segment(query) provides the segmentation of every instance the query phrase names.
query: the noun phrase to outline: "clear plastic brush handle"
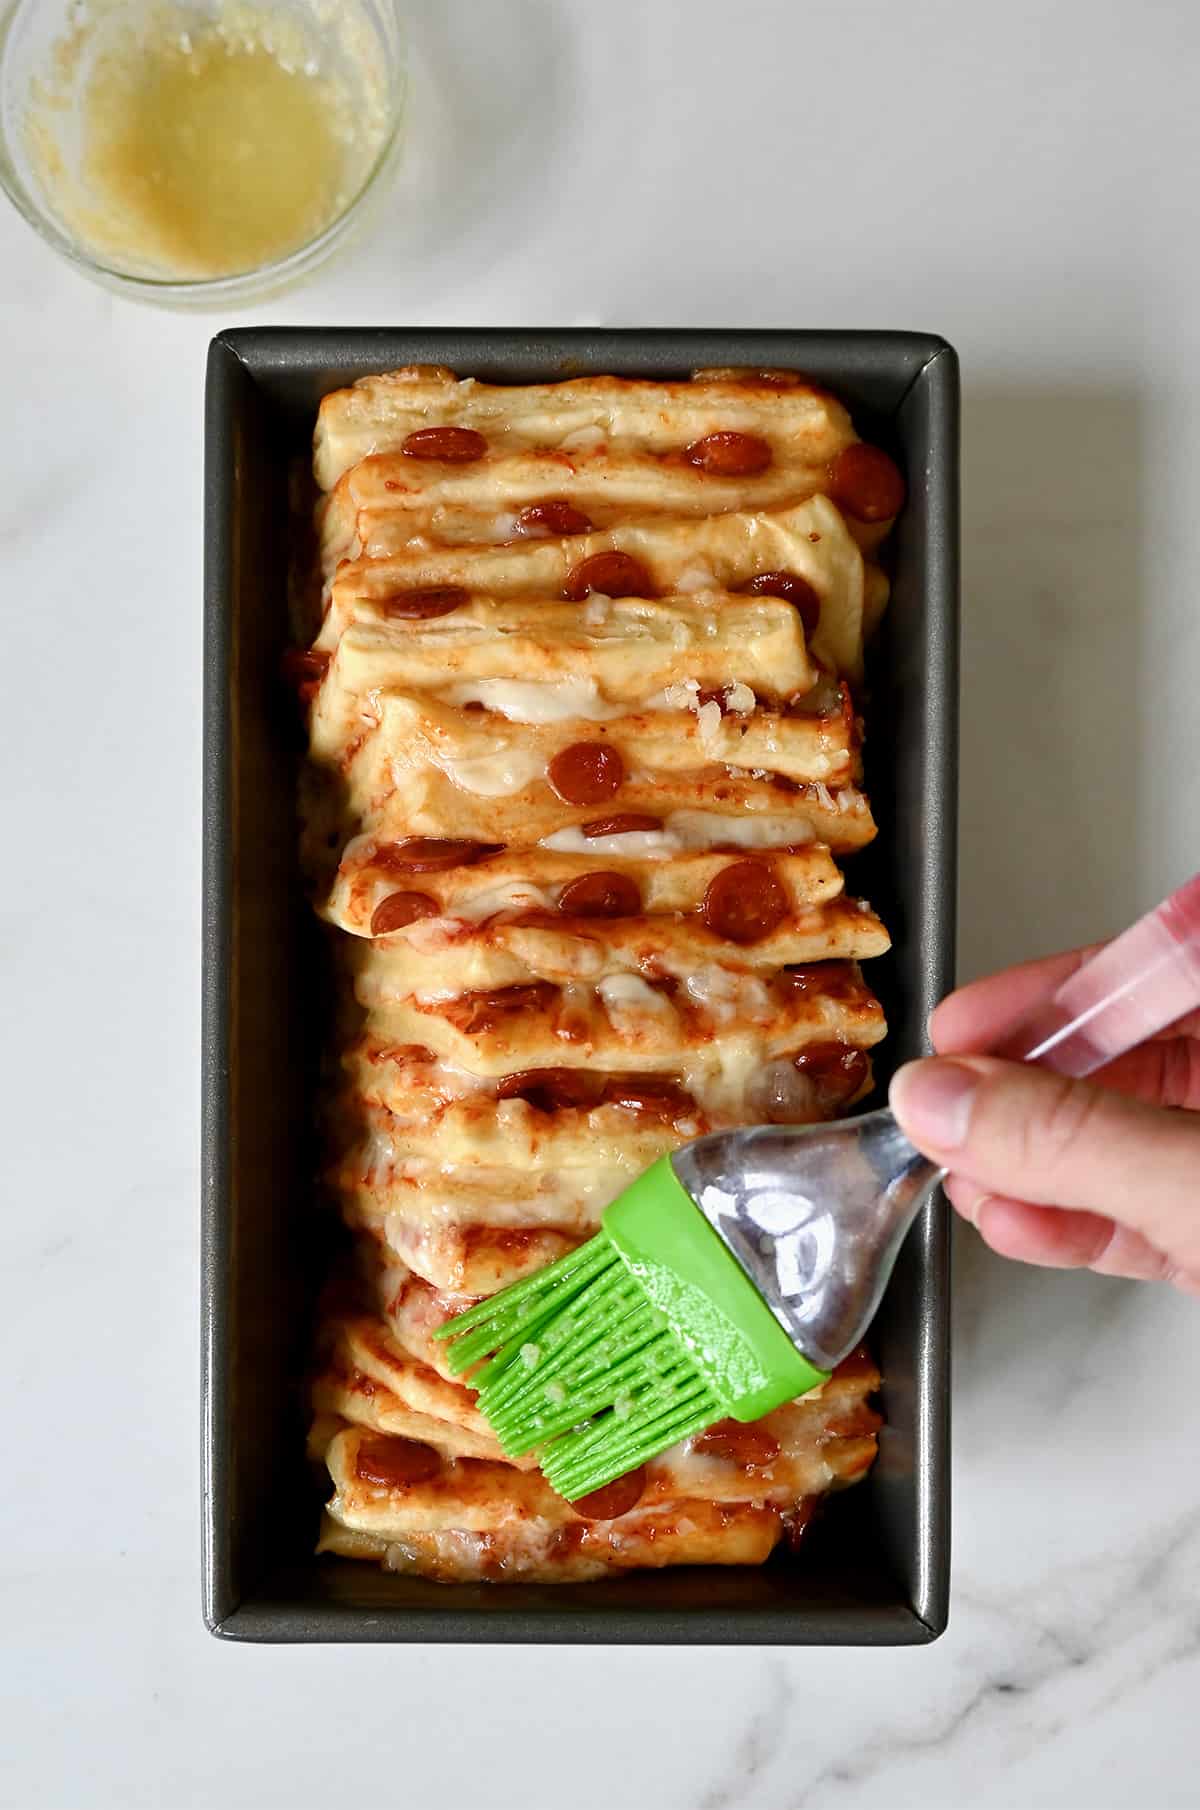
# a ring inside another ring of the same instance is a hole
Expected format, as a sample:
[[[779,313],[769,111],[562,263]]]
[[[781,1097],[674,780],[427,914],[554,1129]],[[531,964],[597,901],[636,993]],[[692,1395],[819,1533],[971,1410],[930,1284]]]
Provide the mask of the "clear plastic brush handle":
[[[1058,988],[1050,1000],[1027,1016],[998,1053],[1010,1054],[1071,1077],[1083,1077],[1134,1048],[1200,1004],[1200,877],[1199,873],[1164,902],[1094,954]]]
[[[675,1153],[670,1161],[685,1188],[757,1287],[799,1350],[818,1367],[830,1369],[859,1341],[874,1314],[908,1228],[946,1171],[939,1169],[908,1141],[888,1108],[852,1119],[813,1127],[766,1126],[703,1138]],[[1010,1034],[996,1052],[1078,1078],[1088,1075],[1200,1006],[1200,873],[1150,913],[1093,955]]]

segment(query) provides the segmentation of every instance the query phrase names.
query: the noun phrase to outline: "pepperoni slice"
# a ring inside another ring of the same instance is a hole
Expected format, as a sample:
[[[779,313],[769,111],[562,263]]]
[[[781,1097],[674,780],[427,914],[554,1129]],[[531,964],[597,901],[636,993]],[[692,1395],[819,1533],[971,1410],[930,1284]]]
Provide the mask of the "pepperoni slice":
[[[838,685],[839,711],[850,747],[857,748],[861,743],[861,724],[855,710],[852,694],[848,682],[842,678]]]
[[[785,1541],[789,1549],[794,1551],[799,1547],[808,1528],[812,1523],[823,1500],[820,1495],[804,1496],[794,1506],[783,1513],[781,1521]]]
[[[447,586],[412,589],[398,592],[380,600],[381,611],[386,617],[411,620],[436,618],[452,612],[469,601],[470,593],[463,587]]]
[[[852,1438],[869,1436],[877,1432],[883,1424],[882,1416],[865,1401],[861,1401],[842,1414],[834,1417],[826,1422],[824,1431],[827,1436]]]
[[[586,1520],[613,1520],[629,1512],[641,1500],[646,1482],[645,1466],[640,1467],[574,1501],[571,1505],[576,1515]]]
[[[655,595],[653,581],[646,567],[634,557],[620,551],[608,551],[592,555],[576,563],[569,571],[564,586],[564,595],[568,600],[583,601],[593,590],[608,596],[635,596],[651,598]]]
[[[490,991],[468,996],[487,1008],[497,1012],[508,1012],[535,1007],[546,1002],[557,990],[551,982],[540,981]]]
[[[767,1466],[779,1454],[780,1448],[777,1440],[759,1424],[726,1419],[717,1423],[694,1439],[692,1448],[696,1453],[728,1460],[746,1469]]]
[[[528,506],[516,516],[515,531],[524,536],[545,538],[579,535],[589,532],[593,525],[589,517],[573,505],[563,499],[554,499]]]
[[[531,907],[524,909],[511,908],[495,914],[494,922],[502,928],[528,928],[555,929],[559,928],[557,914],[553,909],[540,907]]]
[[[595,1078],[583,1071],[563,1068],[520,1071],[503,1078],[497,1086],[496,1097],[499,1101],[520,1096],[539,1109],[545,1111],[593,1106],[600,1098],[600,1087]]]
[[[493,1028],[505,1018],[519,1011],[540,1009],[548,1004],[558,991],[551,982],[534,982],[490,991],[463,994],[441,1008],[445,1017],[466,1035],[482,1033]]]
[[[399,1066],[429,1064],[435,1060],[433,1052],[426,1046],[418,1044],[381,1045],[374,1053],[369,1053],[368,1059],[373,1062],[391,1062]]]
[[[662,818],[646,813],[625,813],[594,820],[581,826],[583,835],[588,838],[637,832],[659,831],[662,827]]]
[[[887,521],[897,515],[905,503],[906,489],[904,479],[894,461],[880,448],[858,441],[842,449],[828,465],[827,474],[830,495],[843,511],[861,522]]]
[[[695,1103],[690,1093],[675,1082],[653,1078],[619,1077],[607,1083],[603,1091],[603,1103],[673,1119],[693,1111]]]
[[[366,1437],[360,1441],[356,1456],[356,1472],[359,1480],[392,1488],[403,1488],[428,1479],[437,1474],[441,1467],[439,1456],[432,1448],[417,1441],[397,1436]]]
[[[439,902],[428,894],[417,891],[397,891],[387,896],[374,911],[371,921],[371,934],[378,937],[400,929],[416,921],[439,915],[441,910]]]
[[[613,871],[598,871],[581,875],[564,886],[557,899],[558,910],[567,916],[613,918],[637,916],[641,908],[640,890],[632,876]]]
[[[840,1379],[858,1379],[869,1375],[873,1377],[877,1375],[877,1368],[868,1348],[865,1344],[860,1343],[836,1365],[833,1374]]]
[[[309,703],[315,696],[325,676],[331,661],[330,653],[313,650],[290,649],[283,654],[282,669],[285,682],[294,689],[302,702]]]
[[[562,749],[551,759],[547,772],[548,783],[560,799],[569,804],[583,806],[602,803],[616,795],[625,777],[625,765],[616,748],[600,743],[579,742]]]
[[[784,990],[793,994],[806,995],[817,993],[831,998],[846,999],[857,997],[861,990],[861,980],[853,964],[845,961],[831,961],[818,964],[793,966],[781,971],[777,978],[777,984]]]
[[[713,933],[739,944],[751,944],[770,934],[788,914],[788,896],[769,864],[747,860],[728,864],[713,877],[705,892],[702,908],[703,921]]]
[[[790,603],[799,613],[807,637],[811,637],[816,631],[819,624],[821,609],[821,598],[809,581],[797,574],[785,571],[770,571],[756,576],[743,587],[743,591],[757,595],[771,595]]]
[[[685,450],[687,460],[711,475],[725,477],[742,477],[756,475],[767,469],[773,459],[770,445],[759,436],[731,431],[718,431],[692,442]]]
[[[487,443],[482,434],[474,430],[458,426],[433,426],[414,431],[406,437],[401,446],[401,452],[409,457],[452,463],[465,463],[481,459],[487,452]]]
[[[473,865],[498,852],[504,845],[493,845],[467,840],[416,837],[378,846],[366,865],[373,870],[395,874],[438,871],[461,865]]]
[[[808,1075],[815,1083],[826,1105],[841,1104],[859,1092],[868,1077],[870,1066],[866,1051],[834,1041],[809,1044],[792,1058],[798,1072]]]

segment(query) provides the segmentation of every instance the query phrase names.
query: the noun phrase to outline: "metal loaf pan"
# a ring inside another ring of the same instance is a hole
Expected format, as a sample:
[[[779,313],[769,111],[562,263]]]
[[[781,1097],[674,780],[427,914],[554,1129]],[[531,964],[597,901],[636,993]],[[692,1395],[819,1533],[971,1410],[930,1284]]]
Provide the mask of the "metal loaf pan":
[[[922,1050],[927,1012],[952,981],[957,757],[958,361],[938,337],[899,332],[596,331],[248,329],[221,334],[210,346],[206,414],[205,721],[203,1027],[204,1615],[213,1633],[251,1641],[463,1641],[917,1645],[946,1626],[948,1585],[948,1240],[945,1205],[933,1204],[911,1232],[871,1337],[884,1374],[885,1430],[870,1478],[831,1502],[798,1554],[758,1569],[645,1572],[586,1586],[442,1586],[312,1555],[320,1500],[303,1460],[305,1375],[313,1298],[327,1254],[311,1202],[313,1078],[323,1019],[320,950],[299,881],[293,801],[298,743],[277,679],[287,628],[289,473],[305,457],[320,396],[363,375],[415,362],[439,363],[492,382],[533,382],[589,373],[681,378],[702,365],[784,366],[803,370],[847,401],[864,436],[890,446],[906,471],[911,495],[891,547],[895,592],[869,666],[867,781],[881,829],[876,844],[850,865],[850,887],[872,898],[894,935],[893,953],[869,968],[892,1023],[878,1075]]]

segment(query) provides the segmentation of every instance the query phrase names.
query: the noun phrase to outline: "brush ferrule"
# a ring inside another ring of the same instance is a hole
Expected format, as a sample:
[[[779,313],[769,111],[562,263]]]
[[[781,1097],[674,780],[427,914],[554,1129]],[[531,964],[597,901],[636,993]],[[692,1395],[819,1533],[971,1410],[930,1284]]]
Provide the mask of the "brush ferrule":
[[[683,1187],[667,1157],[661,1158],[603,1213],[603,1229],[628,1271],[661,1314],[690,1361],[730,1417],[751,1421],[825,1381],[829,1373],[814,1366],[796,1349],[749,1278]]]

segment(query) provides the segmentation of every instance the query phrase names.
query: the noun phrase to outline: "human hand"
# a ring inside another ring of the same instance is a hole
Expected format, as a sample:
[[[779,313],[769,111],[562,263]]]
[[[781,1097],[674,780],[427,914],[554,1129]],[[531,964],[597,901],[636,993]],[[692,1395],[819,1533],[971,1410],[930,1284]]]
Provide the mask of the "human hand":
[[[1030,1010],[1047,997],[1094,952],[1085,948],[1007,970],[957,990],[938,1006],[929,1023],[936,1057],[905,1065],[891,1082],[891,1105],[904,1131],[930,1158],[951,1171],[945,1192],[994,1250],[1005,1256],[1056,1267],[1088,1267],[1101,1274],[1168,1281],[1200,1296],[1200,1011],[1192,1013],[1084,1081],[1066,1080],[1040,1068],[976,1054],[1001,1044]]]

